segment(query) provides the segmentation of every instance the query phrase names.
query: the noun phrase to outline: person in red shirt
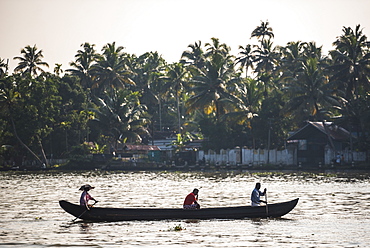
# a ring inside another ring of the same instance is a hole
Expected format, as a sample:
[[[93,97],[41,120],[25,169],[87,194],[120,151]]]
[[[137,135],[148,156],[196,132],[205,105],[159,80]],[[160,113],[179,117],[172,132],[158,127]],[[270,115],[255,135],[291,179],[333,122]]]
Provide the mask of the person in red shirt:
[[[197,201],[198,197],[198,193],[199,191],[198,189],[194,189],[193,192],[189,193],[186,197],[183,204],[183,208],[186,209],[200,209],[200,206]]]
[[[87,184],[88,185],[85,185],[81,186],[79,190],[81,190],[83,191],[80,198],[80,205],[86,207],[87,210],[90,210],[91,205],[88,204],[88,201],[91,200],[95,201],[95,203],[98,202],[87,192],[91,189],[93,189],[95,188],[91,186]]]

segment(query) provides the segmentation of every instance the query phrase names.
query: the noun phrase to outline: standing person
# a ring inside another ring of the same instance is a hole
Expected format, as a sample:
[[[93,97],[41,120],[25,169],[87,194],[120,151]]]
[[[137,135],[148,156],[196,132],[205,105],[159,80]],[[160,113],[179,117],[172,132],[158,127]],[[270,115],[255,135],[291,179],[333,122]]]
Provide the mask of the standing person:
[[[267,190],[266,191],[266,187],[262,193],[260,190],[261,186],[262,185],[258,182],[255,187],[253,191],[252,190],[251,199],[251,206],[260,206],[261,201],[262,202],[267,204],[267,202],[262,200],[260,200],[260,196],[264,196],[265,195]]]
[[[339,165],[341,164],[341,157],[339,153],[337,153],[336,158],[336,164]]]
[[[80,198],[80,206],[82,206],[86,207],[87,210],[90,210],[91,205],[88,204],[88,201],[91,200],[95,201],[95,203],[98,202],[87,192],[91,189],[92,189],[96,188],[91,186],[91,185],[86,184],[86,185],[81,186],[79,190],[81,190],[83,191]]]
[[[186,197],[183,204],[183,208],[186,209],[200,209],[200,206],[197,201],[198,197],[199,190],[198,189],[194,189],[193,192],[189,193]]]

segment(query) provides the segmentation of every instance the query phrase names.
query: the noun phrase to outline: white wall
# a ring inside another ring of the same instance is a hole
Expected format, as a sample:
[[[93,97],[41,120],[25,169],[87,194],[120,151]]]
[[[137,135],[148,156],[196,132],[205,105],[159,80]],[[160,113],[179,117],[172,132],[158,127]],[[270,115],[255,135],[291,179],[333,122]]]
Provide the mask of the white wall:
[[[297,165],[296,151],[293,149],[278,150],[274,149],[269,151],[264,149],[257,149],[257,150],[241,148],[236,148],[234,149],[222,150],[218,153],[212,150],[206,151],[199,150],[196,156],[198,160],[202,160],[204,156],[207,163],[214,164],[226,165],[228,163],[231,165],[243,164],[244,165],[262,165],[266,164],[277,165]],[[339,153],[344,155],[344,162],[348,163],[352,161],[351,156],[353,156],[353,162],[361,162],[366,161],[366,152],[353,152],[351,155],[351,152],[347,150]],[[334,158],[334,152],[330,149],[325,150],[325,164],[330,164],[332,159]],[[240,161],[240,153],[242,153],[242,161]]]

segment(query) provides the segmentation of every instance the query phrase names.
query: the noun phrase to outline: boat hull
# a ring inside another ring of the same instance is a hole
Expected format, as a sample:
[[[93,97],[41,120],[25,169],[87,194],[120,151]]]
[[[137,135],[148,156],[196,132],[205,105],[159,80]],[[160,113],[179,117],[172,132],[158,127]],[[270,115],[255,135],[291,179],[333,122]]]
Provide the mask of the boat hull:
[[[297,204],[299,199],[298,198],[291,201],[273,204],[269,204],[267,209],[266,206],[251,207],[251,206],[228,207],[212,208],[205,208],[197,210],[190,210],[178,208],[168,208],[164,209],[154,208],[108,208],[94,207],[87,211],[86,208],[80,206],[63,200],[59,202],[60,206],[68,213],[80,219],[92,221],[120,221],[143,220],[155,220],[178,219],[232,219],[255,218],[265,218],[270,217],[274,218],[283,216],[290,212]]]

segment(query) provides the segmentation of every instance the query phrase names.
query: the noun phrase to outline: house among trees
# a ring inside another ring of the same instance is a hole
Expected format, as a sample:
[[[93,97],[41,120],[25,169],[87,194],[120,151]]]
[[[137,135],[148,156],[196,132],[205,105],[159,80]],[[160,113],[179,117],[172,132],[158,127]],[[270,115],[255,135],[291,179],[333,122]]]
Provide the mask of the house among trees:
[[[347,154],[346,161],[349,161],[348,155],[350,150],[350,146],[351,134],[343,128],[333,124],[332,122],[314,122],[308,121],[305,126],[304,126],[295,132],[287,139],[288,143],[294,145],[296,150],[296,159],[298,164],[310,166],[311,165],[329,164],[336,161],[338,157],[343,163],[343,154]]]
[[[152,145],[132,144],[124,144],[121,151],[119,149],[119,153],[124,154],[128,154],[136,160],[146,160],[151,158],[152,157],[156,157],[160,156],[160,149],[158,146]]]

